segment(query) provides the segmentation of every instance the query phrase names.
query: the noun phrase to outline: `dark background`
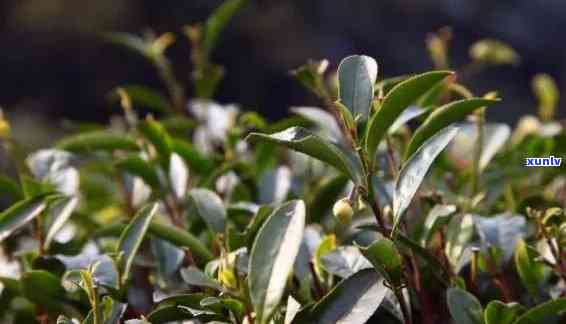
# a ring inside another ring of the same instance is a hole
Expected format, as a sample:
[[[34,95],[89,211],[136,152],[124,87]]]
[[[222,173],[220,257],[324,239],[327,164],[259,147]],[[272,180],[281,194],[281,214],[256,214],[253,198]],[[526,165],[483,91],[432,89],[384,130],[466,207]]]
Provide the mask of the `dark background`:
[[[555,76],[562,91],[566,81],[566,1],[562,0],[366,0],[296,0],[292,1],[250,0],[250,4],[236,17],[222,37],[220,45],[214,53],[214,61],[225,66],[227,75],[216,97],[222,103],[236,102],[249,109],[258,110],[273,119],[286,115],[289,106],[317,103],[311,96],[289,77],[288,71],[310,59],[328,58],[334,66],[345,56],[356,53],[373,56],[380,63],[380,74],[388,76],[425,71],[432,67],[425,45],[426,34],[445,26],[453,27],[452,56],[454,65],[459,66],[468,61],[468,48],[476,40],[487,37],[500,39],[512,45],[521,55],[521,65],[491,68],[467,83],[478,95],[496,88],[505,101],[489,112],[489,119],[514,122],[520,114],[536,112],[536,104],[530,89],[530,80],[535,73],[544,72]],[[89,0],[2,0],[0,6],[0,104],[17,123],[20,136],[25,136],[33,126],[37,132],[39,125],[49,124],[50,128],[45,135],[56,136],[61,118],[105,122],[113,112],[104,95],[119,84],[140,83],[155,87],[161,87],[154,70],[144,59],[129,51],[102,41],[100,35],[111,31],[142,32],[150,28],[158,33],[169,31],[179,34],[180,41],[166,52],[172,60],[179,80],[189,81],[190,46],[180,34],[181,26],[204,20],[221,0]]]

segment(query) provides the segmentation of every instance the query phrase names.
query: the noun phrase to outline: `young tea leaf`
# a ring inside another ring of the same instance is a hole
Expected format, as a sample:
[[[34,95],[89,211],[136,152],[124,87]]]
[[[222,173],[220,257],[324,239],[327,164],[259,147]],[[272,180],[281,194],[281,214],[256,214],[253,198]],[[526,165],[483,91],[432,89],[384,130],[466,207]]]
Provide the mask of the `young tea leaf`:
[[[388,282],[393,287],[399,287],[402,283],[403,275],[402,262],[402,258],[393,241],[386,238],[381,238],[372,243],[371,245],[366,248],[360,248],[360,250],[365,257],[372,263],[374,267]]]
[[[562,313],[566,312],[566,298],[560,298],[558,299],[552,300],[536,306],[530,309],[516,320],[513,324],[527,324],[546,323],[550,320],[552,323],[552,320],[559,320],[558,315]]]

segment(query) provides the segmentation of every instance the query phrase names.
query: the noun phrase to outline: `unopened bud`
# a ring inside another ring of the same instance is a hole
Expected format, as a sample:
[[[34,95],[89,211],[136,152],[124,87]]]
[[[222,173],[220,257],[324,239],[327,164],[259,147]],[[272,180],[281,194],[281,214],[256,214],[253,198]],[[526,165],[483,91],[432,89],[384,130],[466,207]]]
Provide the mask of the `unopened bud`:
[[[334,204],[333,209],[333,213],[336,218],[342,223],[348,223],[351,219],[354,213],[352,206],[348,198],[344,198],[339,200]]]

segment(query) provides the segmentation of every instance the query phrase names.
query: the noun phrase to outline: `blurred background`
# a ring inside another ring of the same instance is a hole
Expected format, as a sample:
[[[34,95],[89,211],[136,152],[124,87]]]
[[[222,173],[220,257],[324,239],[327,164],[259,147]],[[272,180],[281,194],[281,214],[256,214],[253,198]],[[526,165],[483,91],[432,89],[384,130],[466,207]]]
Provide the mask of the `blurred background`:
[[[455,67],[461,66],[469,61],[469,45],[482,38],[495,38],[510,44],[521,56],[520,65],[489,68],[465,83],[478,95],[496,89],[505,101],[487,113],[489,119],[514,123],[520,114],[536,112],[536,102],[532,95],[530,82],[533,75],[540,72],[555,76],[561,91],[566,88],[566,1],[562,0],[365,0],[351,1],[327,0],[291,1],[253,0],[233,19],[213,55],[215,62],[224,66],[227,74],[215,98],[222,103],[239,103],[245,108],[259,111],[273,119],[284,116],[292,105],[315,105],[317,100],[289,76],[289,71],[312,59],[328,58],[334,68],[343,56],[354,54],[368,54],[380,63],[380,76],[389,76],[421,72],[433,68],[425,44],[426,36],[444,26],[451,26],[453,36],[450,56]],[[180,34],[182,26],[203,21],[222,0],[104,0],[88,1],[66,0],[0,0],[0,104],[13,122],[15,135],[25,141],[46,141],[60,134],[62,120],[106,121],[113,112],[105,96],[115,86],[131,83],[162,87],[153,67],[137,54],[105,41],[99,36],[112,31],[140,33],[150,30],[160,33],[170,31],[179,35],[180,41],[166,51],[174,64],[176,76],[187,84],[190,78],[190,45]],[[564,117],[564,100],[557,114]]]

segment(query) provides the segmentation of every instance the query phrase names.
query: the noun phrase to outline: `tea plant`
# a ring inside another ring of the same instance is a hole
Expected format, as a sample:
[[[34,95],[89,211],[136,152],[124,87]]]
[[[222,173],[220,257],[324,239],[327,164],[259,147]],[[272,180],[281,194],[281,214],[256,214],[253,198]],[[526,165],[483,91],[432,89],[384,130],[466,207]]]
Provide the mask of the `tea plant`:
[[[359,54],[342,59],[334,78],[327,60],[311,61],[291,74],[320,100],[321,107],[293,107],[293,116],[273,124],[234,105],[222,105],[210,100],[225,71],[210,56],[224,27],[246,1],[228,0],[201,26],[186,27],[183,32],[192,45],[192,99],[188,101],[186,89],[178,80],[165,54],[168,46],[177,40],[173,33],[142,38],[127,34],[113,34],[107,39],[136,51],[152,62],[168,94],[139,85],[125,85],[109,94],[110,103],[123,111],[110,125],[78,125],[70,135],[46,149],[30,153],[12,136],[8,117],[0,118],[0,135],[5,155],[10,158],[11,174],[0,177],[3,201],[12,205],[0,214],[1,272],[0,315],[5,323],[284,323],[449,323],[492,324],[561,323],[566,305],[566,216],[563,209],[566,195],[564,168],[525,168],[525,157],[563,157],[566,145],[562,123],[554,119],[559,93],[551,77],[542,74],[533,79],[533,89],[540,103],[539,116],[522,117],[516,129],[485,120],[486,110],[500,101],[495,92],[476,97],[462,82],[482,68],[519,62],[515,50],[495,40],[482,40],[470,47],[471,63],[452,72],[448,54],[450,33],[444,28],[426,41],[436,70],[411,76],[381,78],[376,60]]]

